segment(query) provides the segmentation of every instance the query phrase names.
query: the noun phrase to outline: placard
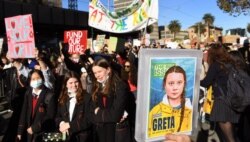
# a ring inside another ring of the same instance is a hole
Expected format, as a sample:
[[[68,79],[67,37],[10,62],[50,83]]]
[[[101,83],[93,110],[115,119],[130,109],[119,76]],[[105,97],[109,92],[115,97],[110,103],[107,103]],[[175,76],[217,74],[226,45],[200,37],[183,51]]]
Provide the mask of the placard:
[[[109,40],[108,44],[109,42],[108,47],[109,53],[115,52],[116,50],[117,45],[118,41],[118,38],[116,37],[110,37]]]
[[[201,65],[202,57],[202,52],[197,50],[188,50],[174,49],[170,50],[162,49],[141,49],[140,54],[138,78],[138,89],[136,117],[136,124],[135,137],[137,141],[157,141],[164,140],[166,134],[173,133],[182,133],[191,135],[197,128],[198,101]]]
[[[85,51],[87,47],[87,31],[85,30],[72,30],[68,31],[64,31],[64,42],[69,44],[69,46],[68,53],[71,54],[84,54]]]
[[[27,14],[29,15],[24,15],[12,17],[5,18],[5,22],[7,38],[8,46],[8,53],[9,57],[14,58],[34,58],[35,56],[34,51],[35,53],[35,44],[34,35],[32,18],[31,14]]]

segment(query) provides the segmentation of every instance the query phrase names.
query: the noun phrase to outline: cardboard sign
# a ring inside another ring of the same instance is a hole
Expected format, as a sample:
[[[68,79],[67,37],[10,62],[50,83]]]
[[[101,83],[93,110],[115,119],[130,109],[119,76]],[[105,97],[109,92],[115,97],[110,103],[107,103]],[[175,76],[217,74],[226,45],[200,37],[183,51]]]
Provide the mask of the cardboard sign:
[[[110,37],[108,47],[109,53],[112,53],[112,51],[115,52],[116,50],[118,39],[117,37]]]
[[[136,46],[140,46],[141,45],[141,41],[137,39],[134,39],[133,41],[133,45]]]
[[[31,14],[27,15],[24,15],[6,18],[5,19],[6,32],[7,36],[8,48],[8,53],[9,57],[14,58],[31,58],[35,57],[34,52],[35,46],[34,35],[32,18]]]
[[[105,43],[105,36],[107,35],[97,35],[97,37],[95,45],[96,47],[95,48],[96,50],[94,51],[99,52],[101,50]]]
[[[71,54],[84,54],[85,51],[87,47],[87,31],[85,30],[72,30],[70,31],[65,31],[64,34],[64,42],[69,44],[69,46],[68,53]]]

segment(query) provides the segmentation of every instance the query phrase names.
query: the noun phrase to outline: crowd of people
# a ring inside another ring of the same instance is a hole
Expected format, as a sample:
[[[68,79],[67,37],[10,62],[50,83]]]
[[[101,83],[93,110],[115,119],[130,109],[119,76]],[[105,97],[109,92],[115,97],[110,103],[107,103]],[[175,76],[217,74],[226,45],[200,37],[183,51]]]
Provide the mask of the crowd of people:
[[[138,53],[141,47],[133,47],[130,43],[125,44],[124,52],[108,54],[104,49],[102,53],[92,53],[87,49],[84,55],[74,54],[68,54],[66,43],[59,53],[51,53],[46,50],[36,48],[35,54],[35,58],[25,59],[11,59],[6,52],[1,54],[1,72],[0,76],[3,80],[4,84],[4,94],[8,102],[13,113],[6,132],[2,141],[8,142],[17,140],[26,142],[37,141],[42,141],[45,133],[60,132],[66,141],[78,142],[132,142],[136,141],[134,137],[135,129],[135,117],[137,93]],[[201,86],[208,87],[213,86],[213,94],[215,99],[214,106],[211,113],[210,120],[217,123],[222,132],[221,141],[231,142],[244,141],[243,138],[236,134],[240,129],[234,129],[235,124],[243,123],[241,117],[245,117],[249,123],[249,117],[246,112],[243,114],[236,113],[223,103],[219,98],[220,93],[217,86],[224,87],[227,80],[227,73],[222,63],[229,63],[248,71],[249,68],[241,54],[235,54],[236,51],[229,53],[222,44],[217,43],[209,45],[207,63],[209,67],[208,70],[203,72],[205,77],[201,82]],[[169,83],[168,76],[178,76],[180,81],[173,83],[181,84],[180,93],[177,102],[170,99],[173,97],[169,92],[165,97],[165,103],[168,103],[176,107],[180,106],[180,123],[177,131],[184,129],[190,129],[184,127],[184,123],[183,115],[188,113],[188,100],[185,100],[183,89],[185,86],[186,73],[180,66],[175,66],[167,71],[164,78],[163,85],[166,91],[172,92],[168,87]],[[173,135],[171,134],[166,136],[166,142],[191,142],[190,136],[182,135]],[[154,110],[162,104],[159,104]],[[241,134],[245,131],[241,130]]]

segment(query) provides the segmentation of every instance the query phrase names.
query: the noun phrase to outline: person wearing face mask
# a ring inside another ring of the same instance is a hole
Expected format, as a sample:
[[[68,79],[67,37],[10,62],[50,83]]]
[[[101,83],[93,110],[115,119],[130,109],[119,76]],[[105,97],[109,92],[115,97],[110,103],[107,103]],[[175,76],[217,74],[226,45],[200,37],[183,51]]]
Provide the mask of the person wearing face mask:
[[[30,72],[29,77],[30,88],[28,88],[25,94],[24,100],[18,127],[17,138],[19,140],[28,142],[35,141],[42,141],[42,134],[45,132],[50,132],[55,130],[54,124],[55,104],[54,95],[51,90],[45,87],[44,82],[44,78],[42,72],[39,70],[34,70]]]
[[[93,82],[92,95],[92,100],[90,106],[90,119],[95,126],[94,132],[96,136],[95,137],[97,142],[122,142],[124,141],[129,142],[131,137],[130,138],[130,133],[127,128],[128,124],[126,119],[131,116],[126,112],[126,108],[128,104],[128,94],[129,90],[127,86],[112,69],[108,61],[103,58],[99,58],[92,64],[92,70],[94,74],[95,78]]]
[[[87,94],[85,90],[83,90],[79,77],[75,72],[71,71],[67,73],[66,72],[63,83],[62,91],[59,98],[58,109],[56,119],[56,125],[57,125],[60,132],[64,135],[66,135],[66,140],[72,142],[90,142],[91,140],[91,124],[88,120],[87,118],[88,113],[87,113],[89,109],[87,103],[90,100],[91,96]]]

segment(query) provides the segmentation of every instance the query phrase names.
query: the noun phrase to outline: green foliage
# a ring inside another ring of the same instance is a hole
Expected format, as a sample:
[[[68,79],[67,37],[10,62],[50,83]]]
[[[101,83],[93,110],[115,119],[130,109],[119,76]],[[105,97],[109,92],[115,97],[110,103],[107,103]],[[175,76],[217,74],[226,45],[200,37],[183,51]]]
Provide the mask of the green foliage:
[[[206,22],[204,23],[208,25],[213,25],[214,21],[215,21],[215,17],[209,13],[208,13],[204,14],[204,15],[202,19]]]
[[[177,20],[173,20],[169,22],[171,23],[168,25],[168,28],[171,32],[172,33],[174,34],[174,40],[175,38],[175,34],[179,32],[180,32],[181,28],[181,25],[179,21]]]
[[[200,26],[200,32],[201,34],[205,32],[206,30],[205,25],[200,22],[199,22],[192,26],[194,28],[194,32],[198,34],[199,28]]]
[[[250,13],[250,0],[217,0],[217,4],[221,10],[222,9],[225,12],[231,14],[229,15],[238,16],[241,14],[242,14],[246,15]]]
[[[247,28],[248,33],[250,33],[250,23],[248,23]]]
[[[151,33],[155,30],[154,29],[153,25],[151,25],[147,27],[147,33]]]

